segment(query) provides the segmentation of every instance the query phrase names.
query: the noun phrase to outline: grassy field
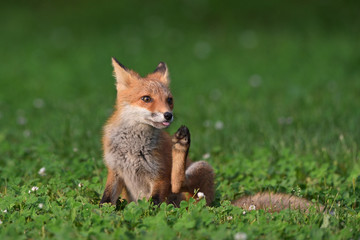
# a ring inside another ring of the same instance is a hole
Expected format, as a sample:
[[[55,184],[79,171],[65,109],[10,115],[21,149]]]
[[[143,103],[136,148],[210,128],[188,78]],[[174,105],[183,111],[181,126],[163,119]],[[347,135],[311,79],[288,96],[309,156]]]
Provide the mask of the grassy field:
[[[68,3],[57,1],[18,1],[11,3],[1,3],[0,12],[0,219],[0,239],[237,239],[358,239],[360,235],[360,56],[359,5],[356,1],[310,2],[267,1],[250,3],[213,1],[196,1],[125,2],[117,1],[79,1]],[[114,56],[127,67],[144,74],[154,70],[159,61],[168,63],[172,81],[171,86],[175,101],[175,121],[168,131],[173,134],[181,124],[188,125],[192,135],[191,158],[195,160],[207,159],[216,170],[216,199],[212,207],[184,202],[179,209],[163,203],[159,208],[144,200],[136,204],[119,203],[117,207],[106,206],[100,209],[98,205],[105,184],[106,170],[102,161],[101,141],[102,126],[111,112],[116,95],[110,59]],[[251,211],[231,206],[229,201],[244,195],[268,190],[291,194],[324,204],[333,214],[311,212],[307,214],[288,210],[272,214],[259,210]]]

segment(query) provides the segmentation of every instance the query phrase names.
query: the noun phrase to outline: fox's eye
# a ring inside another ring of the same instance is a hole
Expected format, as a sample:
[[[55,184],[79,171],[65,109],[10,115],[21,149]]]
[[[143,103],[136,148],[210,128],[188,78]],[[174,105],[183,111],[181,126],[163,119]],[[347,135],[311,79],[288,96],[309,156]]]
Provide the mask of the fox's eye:
[[[148,103],[152,101],[152,98],[149,96],[144,96],[140,98],[142,99],[140,100],[142,100],[146,103]]]
[[[173,103],[173,98],[172,97],[168,97],[167,99],[167,103],[170,105],[174,104]]]

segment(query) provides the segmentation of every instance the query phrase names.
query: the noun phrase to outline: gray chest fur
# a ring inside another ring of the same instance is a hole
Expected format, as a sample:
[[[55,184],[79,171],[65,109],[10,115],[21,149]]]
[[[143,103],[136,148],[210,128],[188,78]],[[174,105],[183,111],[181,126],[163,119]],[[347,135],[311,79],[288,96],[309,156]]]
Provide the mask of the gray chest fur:
[[[154,157],[153,152],[157,145],[160,132],[157,129],[149,128],[121,127],[110,133],[110,150],[105,159],[109,167],[113,168],[117,172],[123,177],[126,186],[133,200],[145,197],[150,197],[152,186],[149,184],[157,177],[159,170],[159,165],[158,160]]]

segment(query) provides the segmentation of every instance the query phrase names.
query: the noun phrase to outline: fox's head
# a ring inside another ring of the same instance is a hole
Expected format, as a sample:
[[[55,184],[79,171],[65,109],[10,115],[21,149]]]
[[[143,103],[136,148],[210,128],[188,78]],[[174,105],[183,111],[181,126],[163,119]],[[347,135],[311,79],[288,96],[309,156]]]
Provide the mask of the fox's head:
[[[112,63],[114,70],[114,75],[116,79],[117,99],[116,105],[122,121],[126,124],[146,124],[154,127],[160,129],[168,127],[173,120],[173,98],[169,88],[170,81],[168,75],[168,70],[166,64],[162,62],[160,62],[154,72],[149,74],[143,78],[140,75],[133,71],[128,69],[114,58],[112,58]]]

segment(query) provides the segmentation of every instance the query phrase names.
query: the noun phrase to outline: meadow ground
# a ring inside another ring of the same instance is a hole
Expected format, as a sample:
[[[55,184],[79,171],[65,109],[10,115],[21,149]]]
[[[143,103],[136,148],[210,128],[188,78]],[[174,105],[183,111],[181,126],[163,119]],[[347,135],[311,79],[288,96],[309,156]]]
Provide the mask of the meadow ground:
[[[0,198],[0,239],[7,239],[120,239],[294,239],[358,239],[360,235],[360,149],[360,58],[359,5],[356,1],[310,2],[267,1],[250,3],[213,1],[167,1],[138,3],[82,1],[69,3],[57,1],[13,1],[13,3],[1,3],[0,14]],[[102,126],[111,112],[115,97],[114,80],[111,75],[111,55],[115,57],[125,65],[144,74],[153,70],[160,60],[168,64],[172,81],[171,87],[175,98],[175,121],[168,131],[173,134],[181,124],[188,125],[192,134],[191,158],[195,160],[205,159],[212,164],[216,172],[216,199],[211,208],[203,204],[184,203],[177,209],[165,204],[157,207],[146,201],[135,204],[120,203],[117,207],[106,206],[100,209],[98,205],[105,184],[106,170],[102,162],[101,137]],[[292,194],[325,204],[333,214],[311,212],[307,214],[287,210],[274,214],[232,207],[228,201],[244,195],[267,190]]]

